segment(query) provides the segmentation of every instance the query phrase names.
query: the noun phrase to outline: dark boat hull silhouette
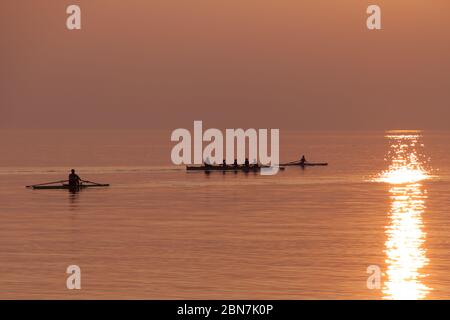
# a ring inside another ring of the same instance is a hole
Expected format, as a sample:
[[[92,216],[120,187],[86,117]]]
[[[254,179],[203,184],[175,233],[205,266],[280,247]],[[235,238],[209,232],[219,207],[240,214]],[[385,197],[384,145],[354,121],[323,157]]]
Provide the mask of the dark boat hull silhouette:
[[[73,186],[66,184],[62,185],[44,186],[31,186],[32,189],[42,190],[59,189],[76,190],[88,188],[108,187],[111,185],[107,184],[82,184],[78,186]]]
[[[212,165],[208,166],[201,165],[197,166],[187,166],[186,169],[188,171],[222,171],[224,172],[228,171],[232,171],[239,172],[237,171],[250,172],[258,172],[260,171],[264,168],[268,169],[271,166],[267,166],[249,165],[251,166],[240,165],[236,166],[232,165],[228,166],[218,165]],[[284,168],[280,166],[279,170],[284,170]]]

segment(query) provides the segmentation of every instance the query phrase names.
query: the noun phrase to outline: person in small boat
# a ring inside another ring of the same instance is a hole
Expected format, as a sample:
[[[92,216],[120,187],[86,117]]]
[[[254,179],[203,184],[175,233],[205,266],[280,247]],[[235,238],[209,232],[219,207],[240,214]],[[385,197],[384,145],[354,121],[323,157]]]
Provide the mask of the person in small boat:
[[[234,167],[238,167],[238,164],[237,159],[235,159],[233,165]]]
[[[224,158],[222,165],[225,169],[227,166],[226,161]]]
[[[244,166],[245,164],[245,167],[249,167],[249,161],[247,157],[245,160]]]
[[[77,174],[76,174],[74,169],[72,169],[70,174],[69,177],[68,182],[69,180],[69,186],[75,187],[80,185],[81,179]]]
[[[306,159],[304,155],[303,155],[300,161],[300,164],[303,165],[306,163]]]

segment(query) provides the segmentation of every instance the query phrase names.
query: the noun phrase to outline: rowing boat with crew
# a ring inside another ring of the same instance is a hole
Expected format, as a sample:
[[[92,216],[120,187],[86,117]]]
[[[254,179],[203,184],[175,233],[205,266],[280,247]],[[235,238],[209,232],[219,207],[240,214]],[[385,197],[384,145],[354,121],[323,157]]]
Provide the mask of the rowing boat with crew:
[[[99,183],[81,179],[76,173],[74,169],[72,169],[68,180],[63,180],[51,182],[36,184],[27,186],[25,187],[37,190],[47,190],[54,189],[52,190],[64,189],[72,191],[78,191],[82,189],[90,188],[109,187],[109,184]]]
[[[64,190],[71,190],[75,191],[83,189],[90,188],[109,187],[110,185],[109,184],[91,183],[82,183],[78,185],[72,185],[65,183],[51,184],[53,183],[48,183],[40,185],[35,185],[27,186],[27,188],[29,188],[37,190],[56,190],[60,189]]]
[[[213,171],[220,171],[227,172],[225,171],[240,172],[238,171],[247,172],[258,172],[264,169],[269,169],[272,167],[268,166],[264,166],[256,164],[254,165],[219,165],[210,165],[204,164],[206,165],[192,166],[186,166],[186,170],[189,171],[206,171],[204,172]],[[278,167],[278,169],[282,170],[286,169],[283,167]]]
[[[224,159],[222,164],[218,165],[214,165],[206,163],[202,165],[190,166],[186,166],[186,171],[202,171],[206,172],[215,171],[220,171],[224,172],[229,171],[239,172],[237,171],[250,172],[258,172],[264,169],[270,169],[270,166],[262,165],[256,163],[251,165],[246,158],[244,164],[238,164],[236,159],[232,165],[227,164]],[[328,166],[328,163],[322,162],[312,162],[306,161],[304,156],[299,160],[294,161],[276,166],[280,170],[285,170],[285,166],[299,166],[303,168],[307,167],[320,166]]]

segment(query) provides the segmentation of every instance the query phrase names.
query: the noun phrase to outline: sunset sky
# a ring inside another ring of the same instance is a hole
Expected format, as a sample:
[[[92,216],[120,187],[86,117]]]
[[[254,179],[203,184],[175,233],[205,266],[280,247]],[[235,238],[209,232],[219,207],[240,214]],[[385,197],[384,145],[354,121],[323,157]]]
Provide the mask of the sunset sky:
[[[350,0],[339,1],[325,0],[100,0],[91,1],[58,0],[6,0],[0,2],[0,128],[165,128],[192,127],[193,120],[202,120],[207,127],[243,127],[318,130],[397,129],[449,129],[450,108],[450,2],[446,0],[376,0],[372,1]],[[77,3],[82,8],[82,31],[66,30],[66,6]],[[366,27],[366,9],[369,4],[379,4],[382,9],[382,31],[369,31]]]

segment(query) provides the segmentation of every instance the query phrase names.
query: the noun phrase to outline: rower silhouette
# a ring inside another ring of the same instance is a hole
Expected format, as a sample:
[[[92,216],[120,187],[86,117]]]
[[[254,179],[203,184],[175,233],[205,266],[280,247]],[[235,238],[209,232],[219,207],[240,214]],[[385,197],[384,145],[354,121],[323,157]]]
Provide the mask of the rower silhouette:
[[[74,169],[72,169],[70,174],[69,177],[69,186],[72,187],[78,187],[80,185],[81,179],[77,174],[76,174]]]
[[[300,161],[300,164],[303,165],[306,163],[306,159],[304,155],[303,155]]]

